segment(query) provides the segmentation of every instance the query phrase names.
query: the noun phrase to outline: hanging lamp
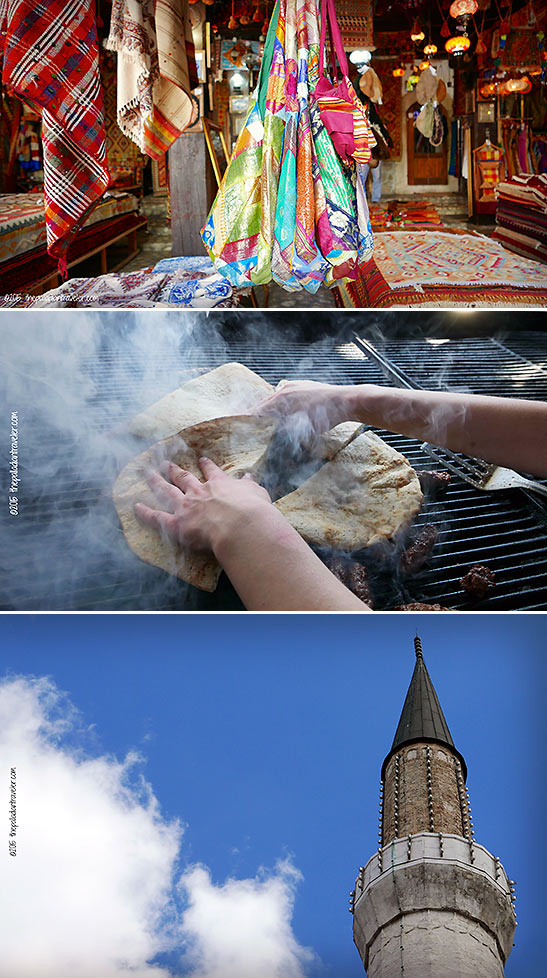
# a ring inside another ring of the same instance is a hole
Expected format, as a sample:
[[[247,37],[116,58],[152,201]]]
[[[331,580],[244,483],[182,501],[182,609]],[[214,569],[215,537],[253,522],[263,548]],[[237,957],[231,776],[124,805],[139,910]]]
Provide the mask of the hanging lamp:
[[[231,16],[227,25],[229,30],[233,30],[238,26],[238,22],[235,16],[235,0],[232,0],[232,5]]]
[[[410,35],[411,39],[415,44],[419,44],[425,37],[425,33],[421,29],[417,19],[416,18]]]
[[[450,15],[455,19],[466,17],[469,18],[478,10],[478,5],[477,0],[454,0],[450,7],[449,11]]]
[[[468,36],[464,34],[451,37],[445,42],[445,50],[451,55],[456,56],[460,56],[469,49],[471,42]]]

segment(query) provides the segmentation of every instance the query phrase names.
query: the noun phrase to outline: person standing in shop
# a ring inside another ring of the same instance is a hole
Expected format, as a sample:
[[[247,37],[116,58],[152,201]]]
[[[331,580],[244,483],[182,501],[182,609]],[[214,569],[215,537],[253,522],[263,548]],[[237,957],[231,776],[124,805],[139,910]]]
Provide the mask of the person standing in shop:
[[[393,142],[378,112],[377,105],[381,105],[383,93],[381,83],[375,71],[368,63],[370,59],[370,52],[356,51],[349,58],[357,66],[357,73],[352,83],[355,91],[361,102],[365,105],[370,125],[377,142],[372,151],[372,156],[370,164],[357,164],[358,175],[365,189],[370,170],[372,170],[372,184],[371,201],[376,204],[381,200],[382,192],[382,160],[389,159],[390,150],[393,146]],[[364,60],[368,54],[368,60]]]

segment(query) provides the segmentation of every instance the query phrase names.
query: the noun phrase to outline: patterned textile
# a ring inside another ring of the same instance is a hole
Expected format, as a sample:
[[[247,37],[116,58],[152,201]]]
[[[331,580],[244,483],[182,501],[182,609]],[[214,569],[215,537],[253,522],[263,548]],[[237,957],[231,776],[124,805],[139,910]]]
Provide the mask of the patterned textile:
[[[191,44],[191,31],[185,0],[113,0],[110,33],[106,44],[107,48],[118,53],[118,123],[123,132],[137,144],[141,151],[154,159],[159,160],[178,136],[197,120],[197,102],[191,94],[191,88],[197,84],[197,78],[191,78],[191,66],[195,69],[192,45],[190,64],[188,55]]]
[[[228,81],[224,79],[214,83],[214,118],[217,124],[224,127],[229,108],[229,103],[230,93]]]
[[[527,235],[535,240],[541,241],[547,244],[547,214],[542,214],[528,208],[528,210],[510,206],[507,202],[498,200],[496,211],[496,224]]]
[[[153,191],[155,195],[166,196],[169,192],[168,165],[167,153],[161,159],[152,161],[152,179]]]
[[[250,54],[258,57],[260,53],[260,42],[256,41],[247,41],[239,40],[235,42],[232,40],[221,40],[221,53],[219,69],[223,71],[236,69],[246,71],[248,70],[247,63],[245,59]]]
[[[327,275],[328,266],[315,241],[315,206],[312,161],[312,133],[308,100],[309,91],[307,78],[309,49],[308,31],[305,4],[297,0],[296,4],[288,1],[285,8],[285,53],[287,74],[285,98],[286,116],[279,182],[271,265],[273,278],[289,291],[304,287],[314,293]]]
[[[544,212],[547,212],[547,175],[542,173],[537,175],[519,175],[514,177],[509,181],[501,181],[497,187],[496,196],[511,201],[518,202],[527,207],[534,207]]]
[[[216,269],[214,264],[208,256],[181,256],[177,257],[165,258],[156,263],[152,270],[157,273],[172,273],[178,271],[199,273],[201,275],[207,275],[215,273]]]
[[[311,96],[318,80],[319,42],[316,0],[278,0],[270,23],[258,84],[231,159],[202,233],[204,244],[220,272],[236,285],[265,284],[273,278],[289,291],[302,288],[315,293],[321,281],[356,272],[358,257],[364,259],[373,247],[366,209],[358,210],[354,168],[344,166],[334,151],[332,141],[320,119],[317,103]]]
[[[519,27],[511,30],[508,34],[504,49],[499,52],[502,63],[502,68],[517,68],[522,71],[532,70],[541,66],[542,62],[542,56],[537,35],[538,27]]]
[[[142,184],[142,172],[146,165],[147,159],[139,150],[136,144],[123,133],[118,124],[117,117],[117,68],[116,55],[103,49],[101,51],[101,76],[103,85],[107,156],[112,185],[119,187],[137,184]]]
[[[500,183],[496,189],[497,204],[496,211],[496,228],[493,236],[510,250],[518,254],[545,262],[547,254],[547,175],[521,175]]]
[[[0,263],[15,256],[29,252],[46,244],[46,230],[43,194],[14,194],[10,195],[0,195]],[[137,210],[138,202],[133,195],[117,192],[109,192],[101,200],[85,222],[85,227]]]
[[[486,143],[473,151],[474,169],[474,184],[475,206],[478,212],[495,212],[495,188],[501,179],[504,160],[504,155],[501,147]]]
[[[373,25],[372,0],[336,0],[336,15],[341,34],[344,47],[348,50],[352,50],[356,48],[369,48],[373,46]]]
[[[382,120],[394,144],[390,149],[390,160],[396,161],[401,159],[402,149],[402,108],[401,79],[393,76],[392,71],[400,63],[396,60],[391,61],[380,61],[375,67],[383,89],[383,99],[381,110]]]
[[[389,229],[392,224],[392,215],[387,204],[383,203],[370,203],[369,207],[372,232]]]
[[[513,307],[521,309],[533,309],[547,307],[547,288],[540,289],[523,286],[519,288],[508,286],[491,287],[487,286],[429,286],[417,291],[412,288],[392,290],[386,282],[373,259],[361,268],[362,273],[356,282],[347,282],[332,290],[337,307],[349,308],[401,309],[472,308]]]
[[[118,241],[143,225],[143,220],[136,211],[83,227],[73,239],[66,254],[67,266],[71,266],[106,247],[114,241]],[[0,294],[16,290],[23,291],[28,288],[33,288],[37,282],[52,279],[60,273],[55,259],[48,255],[45,245],[32,251],[16,255],[0,264]]]
[[[443,283],[452,287],[481,285],[489,287],[508,286],[516,289],[525,287],[547,290],[547,270],[536,262],[518,259],[486,236],[433,231],[413,231],[409,232],[384,232],[377,235],[375,241],[375,258],[377,266],[390,288],[395,290],[411,287],[419,291],[425,286],[438,286]]]
[[[64,258],[71,239],[103,194],[109,182],[106,156],[102,93],[99,72],[97,37],[95,18],[95,0],[0,0],[0,30],[3,43],[3,83],[22,99],[42,111],[42,132],[44,159],[44,185],[48,251],[64,265]]]
[[[55,289],[36,298],[30,303],[27,297],[21,296],[21,304],[42,308],[47,307],[114,307],[129,308],[181,306],[192,308],[230,308],[238,305],[241,297],[232,295],[232,290],[226,280],[219,282],[220,276],[191,266],[197,259],[187,258],[182,260],[174,258],[168,268],[161,271],[146,269],[137,272],[109,274],[93,278],[74,278]],[[13,299],[5,304],[13,305]]]
[[[349,82],[347,61],[335,13],[334,0],[321,0],[321,26],[319,60],[319,78],[312,93],[319,105],[321,118],[331,137],[337,153],[345,163],[351,163],[352,158],[359,164],[365,165],[370,162],[372,149],[376,144],[376,139],[372,131],[368,117],[368,109]],[[329,79],[325,74],[325,54],[327,26],[330,34],[333,74],[338,75],[337,64],[342,77]]]
[[[419,199],[411,201],[403,201],[393,200],[388,202],[387,206],[391,214],[391,221],[396,228],[415,228],[439,225],[441,224],[441,220],[437,210],[429,200],[425,199]]]
[[[233,285],[266,284],[271,280],[271,253],[281,149],[284,126],[283,110],[284,94],[284,51],[275,32],[283,30],[284,21],[280,24],[280,12],[281,0],[277,0],[268,29],[257,85],[250,102],[249,109],[202,233],[205,247],[221,273],[225,273]]]
[[[520,233],[515,229],[502,226],[498,224],[492,236],[496,240],[500,242],[508,250],[527,258],[542,262],[547,265],[547,244],[538,238],[536,239],[525,233]]]
[[[219,306],[223,307],[233,294],[229,280],[219,275],[212,261],[208,257],[196,256],[182,256],[162,260],[154,266],[153,273],[168,273],[173,281],[169,286],[168,290],[164,289],[162,295],[167,294],[167,301],[171,304],[194,308],[211,308]]]

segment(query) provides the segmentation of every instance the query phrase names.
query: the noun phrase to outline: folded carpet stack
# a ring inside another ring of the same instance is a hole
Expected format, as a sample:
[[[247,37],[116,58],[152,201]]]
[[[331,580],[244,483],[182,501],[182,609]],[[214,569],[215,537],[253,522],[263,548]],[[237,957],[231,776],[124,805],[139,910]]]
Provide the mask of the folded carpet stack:
[[[400,201],[396,200],[390,201],[388,205],[392,215],[392,220],[394,227],[411,228],[427,227],[433,225],[440,225],[441,221],[440,217],[436,209],[430,201],[426,199],[412,201]]]
[[[509,250],[525,257],[547,263],[547,174],[521,174],[499,184],[496,190],[497,203],[496,214],[496,227],[493,236]]]
[[[426,198],[413,201],[393,200],[385,202],[369,204],[372,232],[390,230],[424,228],[441,225],[441,219],[434,205]]]

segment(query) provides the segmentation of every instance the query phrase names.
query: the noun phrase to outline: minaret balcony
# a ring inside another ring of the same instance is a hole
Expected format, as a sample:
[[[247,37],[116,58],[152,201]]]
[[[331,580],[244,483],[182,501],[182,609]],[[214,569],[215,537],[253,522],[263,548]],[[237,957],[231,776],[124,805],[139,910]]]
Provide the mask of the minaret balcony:
[[[481,973],[488,978],[503,974],[503,964],[511,952],[516,923],[512,886],[500,862],[481,845],[454,834],[420,833],[393,841],[377,851],[368,861],[357,879],[353,904],[355,941],[368,973],[370,955],[377,957],[370,971],[373,976],[391,975],[391,971],[378,963],[384,953],[381,949],[391,935],[393,943],[420,959],[420,934],[427,932],[432,947],[428,952],[434,970],[423,969],[423,975],[433,974],[443,955],[444,930],[449,934],[456,928],[461,946],[454,972],[449,969],[446,974],[476,975]],[[484,941],[484,961],[492,961],[491,969],[471,952]],[[462,967],[466,959],[470,967]]]

